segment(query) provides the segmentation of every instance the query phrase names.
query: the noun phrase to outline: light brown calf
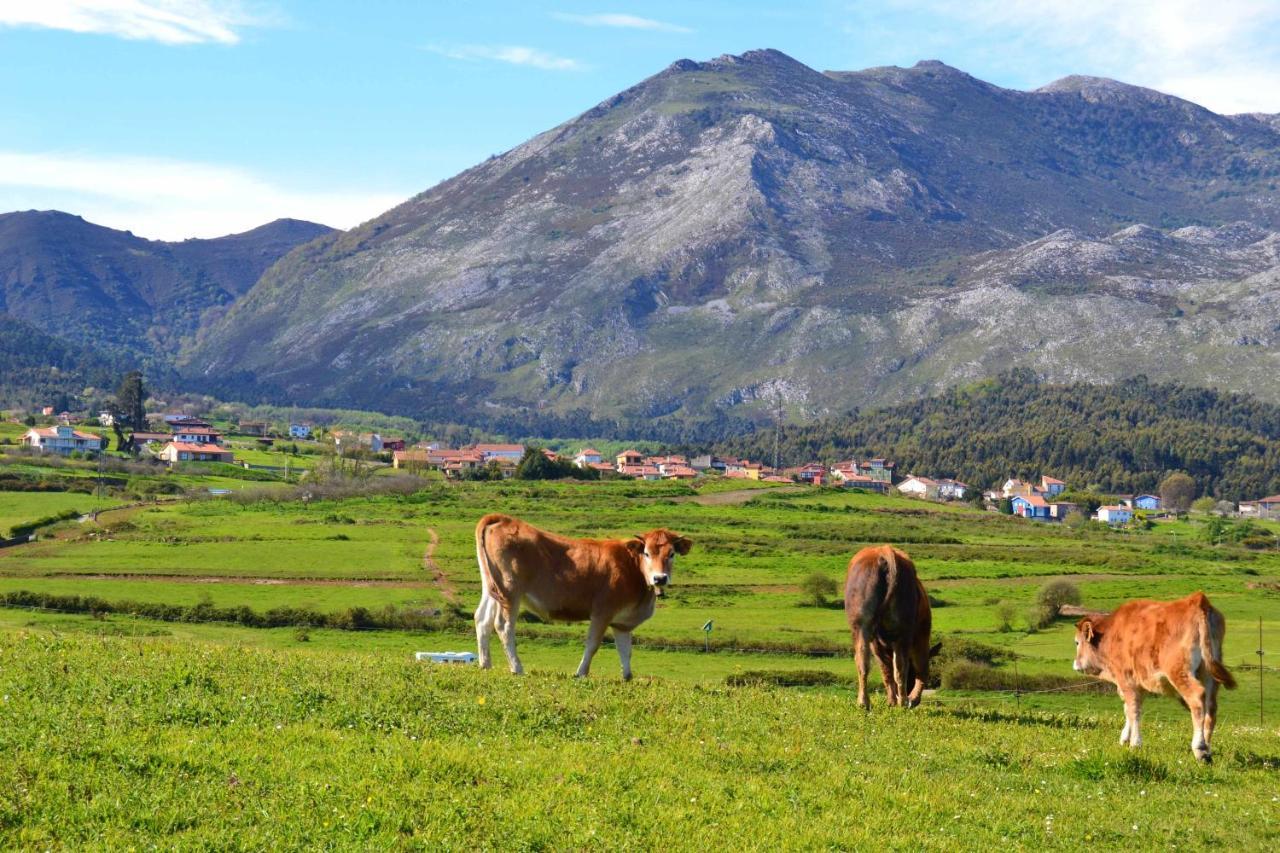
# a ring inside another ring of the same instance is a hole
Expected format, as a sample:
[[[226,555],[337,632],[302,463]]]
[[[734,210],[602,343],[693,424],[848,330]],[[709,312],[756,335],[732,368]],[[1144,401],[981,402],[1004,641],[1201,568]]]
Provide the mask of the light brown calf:
[[[845,612],[851,630],[858,677],[858,705],[867,710],[870,706],[867,690],[869,654],[873,650],[879,661],[889,704],[913,707],[918,704],[928,678],[929,659],[938,653],[940,645],[930,648],[931,612],[927,594],[908,555],[889,545],[865,548],[854,555],[848,567],[845,590]]]
[[[1201,591],[1174,602],[1139,600],[1126,603],[1111,614],[1084,617],[1077,625],[1074,670],[1114,682],[1125,705],[1126,721],[1120,737],[1121,744],[1137,747],[1141,744],[1140,724],[1143,692],[1176,694],[1190,710],[1193,724],[1192,751],[1198,760],[1211,762],[1211,741],[1217,713],[1218,685],[1235,688],[1235,679],[1222,664],[1222,643],[1225,633],[1225,620]]]
[[[491,667],[489,644],[494,630],[501,636],[512,673],[524,672],[516,651],[515,623],[522,604],[547,621],[590,621],[584,654],[576,675],[585,678],[607,628],[612,628],[624,679],[631,679],[630,663],[632,631],[653,615],[656,601],[672,578],[673,556],[688,554],[692,541],[666,529],[656,529],[628,540],[574,539],[543,531],[513,517],[494,513],[479,520],[475,535],[483,595],[475,614],[480,667]]]

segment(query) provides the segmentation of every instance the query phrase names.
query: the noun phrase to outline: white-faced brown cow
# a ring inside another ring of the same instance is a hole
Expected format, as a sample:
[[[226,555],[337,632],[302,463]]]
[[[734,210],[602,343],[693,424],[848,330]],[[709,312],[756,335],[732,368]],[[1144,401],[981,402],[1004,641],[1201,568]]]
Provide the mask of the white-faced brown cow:
[[[508,515],[490,514],[479,520],[475,535],[483,595],[475,616],[480,668],[491,667],[489,644],[494,630],[501,636],[512,673],[524,672],[516,651],[515,625],[522,603],[541,618],[551,621],[590,621],[585,649],[576,677],[585,677],[607,628],[612,628],[624,679],[631,679],[630,656],[633,630],[653,615],[656,602],[672,579],[673,556],[688,554],[692,541],[667,529],[656,529],[628,540],[574,539],[546,532]]]
[[[926,592],[908,555],[888,545],[864,548],[853,556],[848,568],[845,590],[845,611],[850,626],[858,675],[858,705],[865,709],[870,707],[867,691],[870,651],[874,652],[880,664],[889,704],[914,707],[918,704],[928,678],[929,661],[940,646],[930,648],[931,610]]]
[[[1112,614],[1087,616],[1077,624],[1074,670],[1114,682],[1125,705],[1126,721],[1120,737],[1121,744],[1137,748],[1141,743],[1140,723],[1143,692],[1176,694],[1190,710],[1193,724],[1192,751],[1198,760],[1211,762],[1211,741],[1217,713],[1217,692],[1220,684],[1230,689],[1237,685],[1232,675],[1222,664],[1222,645],[1226,622],[1201,591],[1184,598],[1173,602],[1141,600],[1125,603]]]

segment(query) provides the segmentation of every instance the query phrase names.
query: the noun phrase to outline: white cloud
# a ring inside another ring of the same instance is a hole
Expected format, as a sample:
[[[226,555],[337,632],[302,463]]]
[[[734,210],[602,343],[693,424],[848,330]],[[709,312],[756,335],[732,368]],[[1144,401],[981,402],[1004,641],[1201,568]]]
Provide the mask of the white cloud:
[[[603,13],[589,14],[553,13],[553,17],[559,20],[588,26],[633,29],[679,33],[690,33],[694,31],[690,28],[670,23],[623,13]]]
[[[0,150],[0,210],[59,209],[82,216],[89,221],[156,239],[176,240],[191,237],[211,237],[240,232],[281,217],[305,219],[347,229],[374,217],[408,198],[411,193],[328,190],[298,190],[280,186],[242,169],[214,164],[143,158],[54,153],[29,153]]]
[[[1219,112],[1280,111],[1280,45],[1274,35],[1280,26],[1280,4],[1272,0],[1125,0],[968,0],[964,4],[943,0],[893,0],[898,9],[922,12],[965,25],[955,35],[970,45],[979,38],[1015,63],[1037,65],[1071,63],[1075,72],[1112,77],[1184,97]]]
[[[585,66],[575,59],[562,57],[531,47],[511,45],[461,45],[452,47],[428,46],[427,50],[452,59],[468,61],[484,60],[501,62],[514,65],[531,67],[543,70],[568,71],[576,71],[585,70]]]
[[[203,43],[236,44],[239,40],[238,28],[255,23],[238,2],[223,0],[0,0],[0,27],[28,27],[110,35],[132,40],[150,40],[172,45]]]

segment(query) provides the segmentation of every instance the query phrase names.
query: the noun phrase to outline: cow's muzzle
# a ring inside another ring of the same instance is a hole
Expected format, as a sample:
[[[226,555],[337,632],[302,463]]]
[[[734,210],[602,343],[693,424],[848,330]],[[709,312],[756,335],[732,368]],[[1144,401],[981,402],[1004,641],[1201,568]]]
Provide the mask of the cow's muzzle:
[[[664,595],[664,588],[669,582],[669,575],[665,574],[656,574],[650,579],[656,595],[660,596]]]

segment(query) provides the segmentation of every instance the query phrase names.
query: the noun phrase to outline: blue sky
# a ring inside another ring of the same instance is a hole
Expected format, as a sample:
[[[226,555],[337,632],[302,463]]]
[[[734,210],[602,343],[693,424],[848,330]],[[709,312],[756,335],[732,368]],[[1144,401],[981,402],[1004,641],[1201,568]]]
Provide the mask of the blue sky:
[[[682,57],[700,59],[762,47],[777,47],[814,68],[845,70],[937,58],[999,85],[1029,89],[1074,72],[1107,76],[1168,91],[1222,112],[1280,111],[1280,0],[1131,0],[1124,4],[1101,0],[853,0],[697,2],[341,2],[322,0],[0,0],[0,209],[59,208],[149,237],[169,239],[230,233],[285,215],[349,227],[455,173],[577,114]]]

